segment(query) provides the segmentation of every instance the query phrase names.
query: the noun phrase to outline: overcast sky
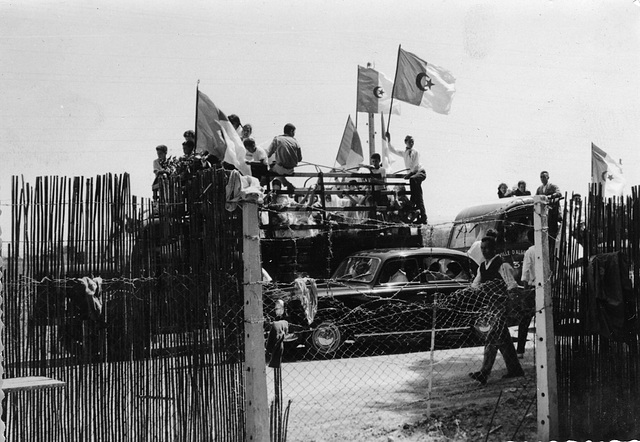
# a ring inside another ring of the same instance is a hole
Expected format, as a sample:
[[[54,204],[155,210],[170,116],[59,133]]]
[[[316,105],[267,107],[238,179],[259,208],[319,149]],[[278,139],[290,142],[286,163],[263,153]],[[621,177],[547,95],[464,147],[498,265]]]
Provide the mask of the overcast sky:
[[[296,125],[304,160],[332,167],[348,115],[355,119],[357,66],[371,62],[391,79],[395,74],[398,46],[450,71],[458,81],[449,116],[402,103],[402,115],[391,117],[390,132],[397,146],[407,133],[413,135],[428,177],[423,186],[430,223],[450,221],[464,206],[496,198],[497,185],[503,181],[513,187],[522,178],[534,192],[544,168],[563,191],[586,193],[590,179],[591,142],[622,161],[628,184],[640,185],[640,123],[640,7],[632,0],[598,1],[377,1],[152,1],[0,1],[0,200],[5,241],[9,236],[10,175],[23,175],[31,182],[36,175],[94,176],[105,173],[131,173],[134,194],[150,197],[155,145],[168,144],[170,154],[181,155],[182,132],[194,126],[196,83],[226,114],[238,113],[243,123],[252,123],[258,144],[272,139],[288,121]],[[360,137],[367,140],[366,114],[357,115]],[[404,168],[400,157],[392,169]]]

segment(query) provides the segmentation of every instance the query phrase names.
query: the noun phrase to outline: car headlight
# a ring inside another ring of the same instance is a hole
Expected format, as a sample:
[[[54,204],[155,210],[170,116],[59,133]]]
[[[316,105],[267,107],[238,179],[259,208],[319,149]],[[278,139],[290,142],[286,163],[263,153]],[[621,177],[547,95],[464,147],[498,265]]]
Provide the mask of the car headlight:
[[[285,306],[283,300],[276,300],[275,303],[275,311],[276,317],[280,317],[284,315]]]

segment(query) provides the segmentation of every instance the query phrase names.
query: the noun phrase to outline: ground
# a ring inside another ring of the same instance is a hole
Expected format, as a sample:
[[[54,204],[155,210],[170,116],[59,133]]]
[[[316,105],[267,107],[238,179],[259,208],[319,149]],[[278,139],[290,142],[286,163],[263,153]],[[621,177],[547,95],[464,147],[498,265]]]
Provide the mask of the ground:
[[[536,377],[533,364],[533,352],[528,352],[523,361],[526,377],[510,379],[500,378],[507,371],[499,360],[487,385],[482,386],[468,377],[469,371],[478,367],[482,359],[482,347],[466,349],[436,352],[436,365],[445,368],[434,378],[431,400],[428,395],[428,370],[430,359],[430,353],[404,354],[325,361],[299,362],[283,365],[282,376],[284,380],[283,397],[292,401],[287,440],[291,442],[328,442],[457,441],[537,441],[536,402]]]
[[[492,422],[491,426],[492,432],[489,436],[489,441],[505,441],[509,440],[528,441],[538,440],[537,431],[535,402],[527,413],[516,438],[512,438],[513,434],[505,434],[505,429],[512,433],[515,421],[520,422],[521,416],[516,416],[521,410],[513,409],[514,413],[497,413],[492,417],[494,412],[496,391],[486,392],[500,388],[498,384],[490,385],[457,397],[454,405],[432,413],[432,417],[411,418],[399,424],[397,413],[377,413],[378,423],[363,429],[357,421],[349,426],[354,431],[347,431],[343,426],[337,434],[326,434],[316,439],[315,442],[343,441],[358,442],[464,442],[484,441],[487,435],[488,423]],[[416,413],[423,413],[424,404],[416,404]]]

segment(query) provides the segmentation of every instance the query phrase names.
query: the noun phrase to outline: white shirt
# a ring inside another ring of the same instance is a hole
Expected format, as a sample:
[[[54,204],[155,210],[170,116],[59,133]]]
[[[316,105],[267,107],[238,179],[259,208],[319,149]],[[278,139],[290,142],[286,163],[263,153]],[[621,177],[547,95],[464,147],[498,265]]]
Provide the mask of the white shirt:
[[[522,276],[521,278],[523,282],[527,282],[531,286],[535,286],[535,258],[536,260],[535,251],[535,246],[531,245],[526,251],[523,258],[523,264]]]
[[[386,179],[386,170],[383,166],[379,166],[381,167],[375,168],[371,167],[370,170],[372,175],[378,175],[381,177],[376,177],[376,179],[381,180],[384,182]],[[374,187],[375,190],[385,190],[385,186],[381,184],[375,184]]]
[[[262,163],[266,165],[267,163],[267,156],[266,151],[262,148],[258,146],[256,146],[255,151],[252,153],[247,150],[246,151],[246,161],[249,162],[258,162]]]
[[[480,249],[481,241],[479,240],[475,241],[467,251],[468,256],[469,256],[479,265],[481,264],[484,259],[482,255],[481,248]]]
[[[392,275],[388,282],[391,283],[405,283],[409,282],[405,272],[401,269],[400,268],[397,272]]]
[[[388,145],[389,149],[395,154],[403,157],[405,166],[409,173],[415,173],[423,169],[423,167],[420,162],[420,158],[419,153],[414,147],[406,149],[404,152],[400,152],[393,147],[389,142]]]
[[[503,262],[499,269],[499,273],[506,284],[509,290],[516,288],[518,285],[513,275],[514,271],[510,264]],[[481,273],[479,268],[477,274],[472,283],[472,287],[478,288],[481,281]],[[494,255],[491,259],[485,261],[485,267],[488,269],[492,262],[498,255]]]
[[[415,173],[419,171],[423,168],[420,162],[419,153],[413,148],[409,149],[406,149],[403,156],[405,164],[406,169],[411,173]]]

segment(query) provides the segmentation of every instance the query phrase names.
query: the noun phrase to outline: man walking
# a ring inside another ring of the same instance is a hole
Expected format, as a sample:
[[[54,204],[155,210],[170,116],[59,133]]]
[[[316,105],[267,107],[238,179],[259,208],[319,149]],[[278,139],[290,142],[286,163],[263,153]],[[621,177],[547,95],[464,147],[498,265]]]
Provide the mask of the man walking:
[[[495,361],[498,350],[500,351],[507,367],[507,372],[502,378],[509,378],[525,376],[521,367],[506,323],[506,309],[508,300],[507,289],[513,289],[518,286],[513,276],[513,270],[508,263],[504,263],[501,257],[496,254],[496,238],[486,236],[482,239],[481,246],[482,254],[485,260],[480,264],[477,275],[472,284],[474,288],[479,288],[481,284],[496,281],[495,292],[488,293],[483,298],[490,303],[489,308],[496,318],[494,326],[495,330],[489,332],[490,337],[485,345],[483,363],[480,371],[468,374],[471,378],[484,385],[487,381]]]

